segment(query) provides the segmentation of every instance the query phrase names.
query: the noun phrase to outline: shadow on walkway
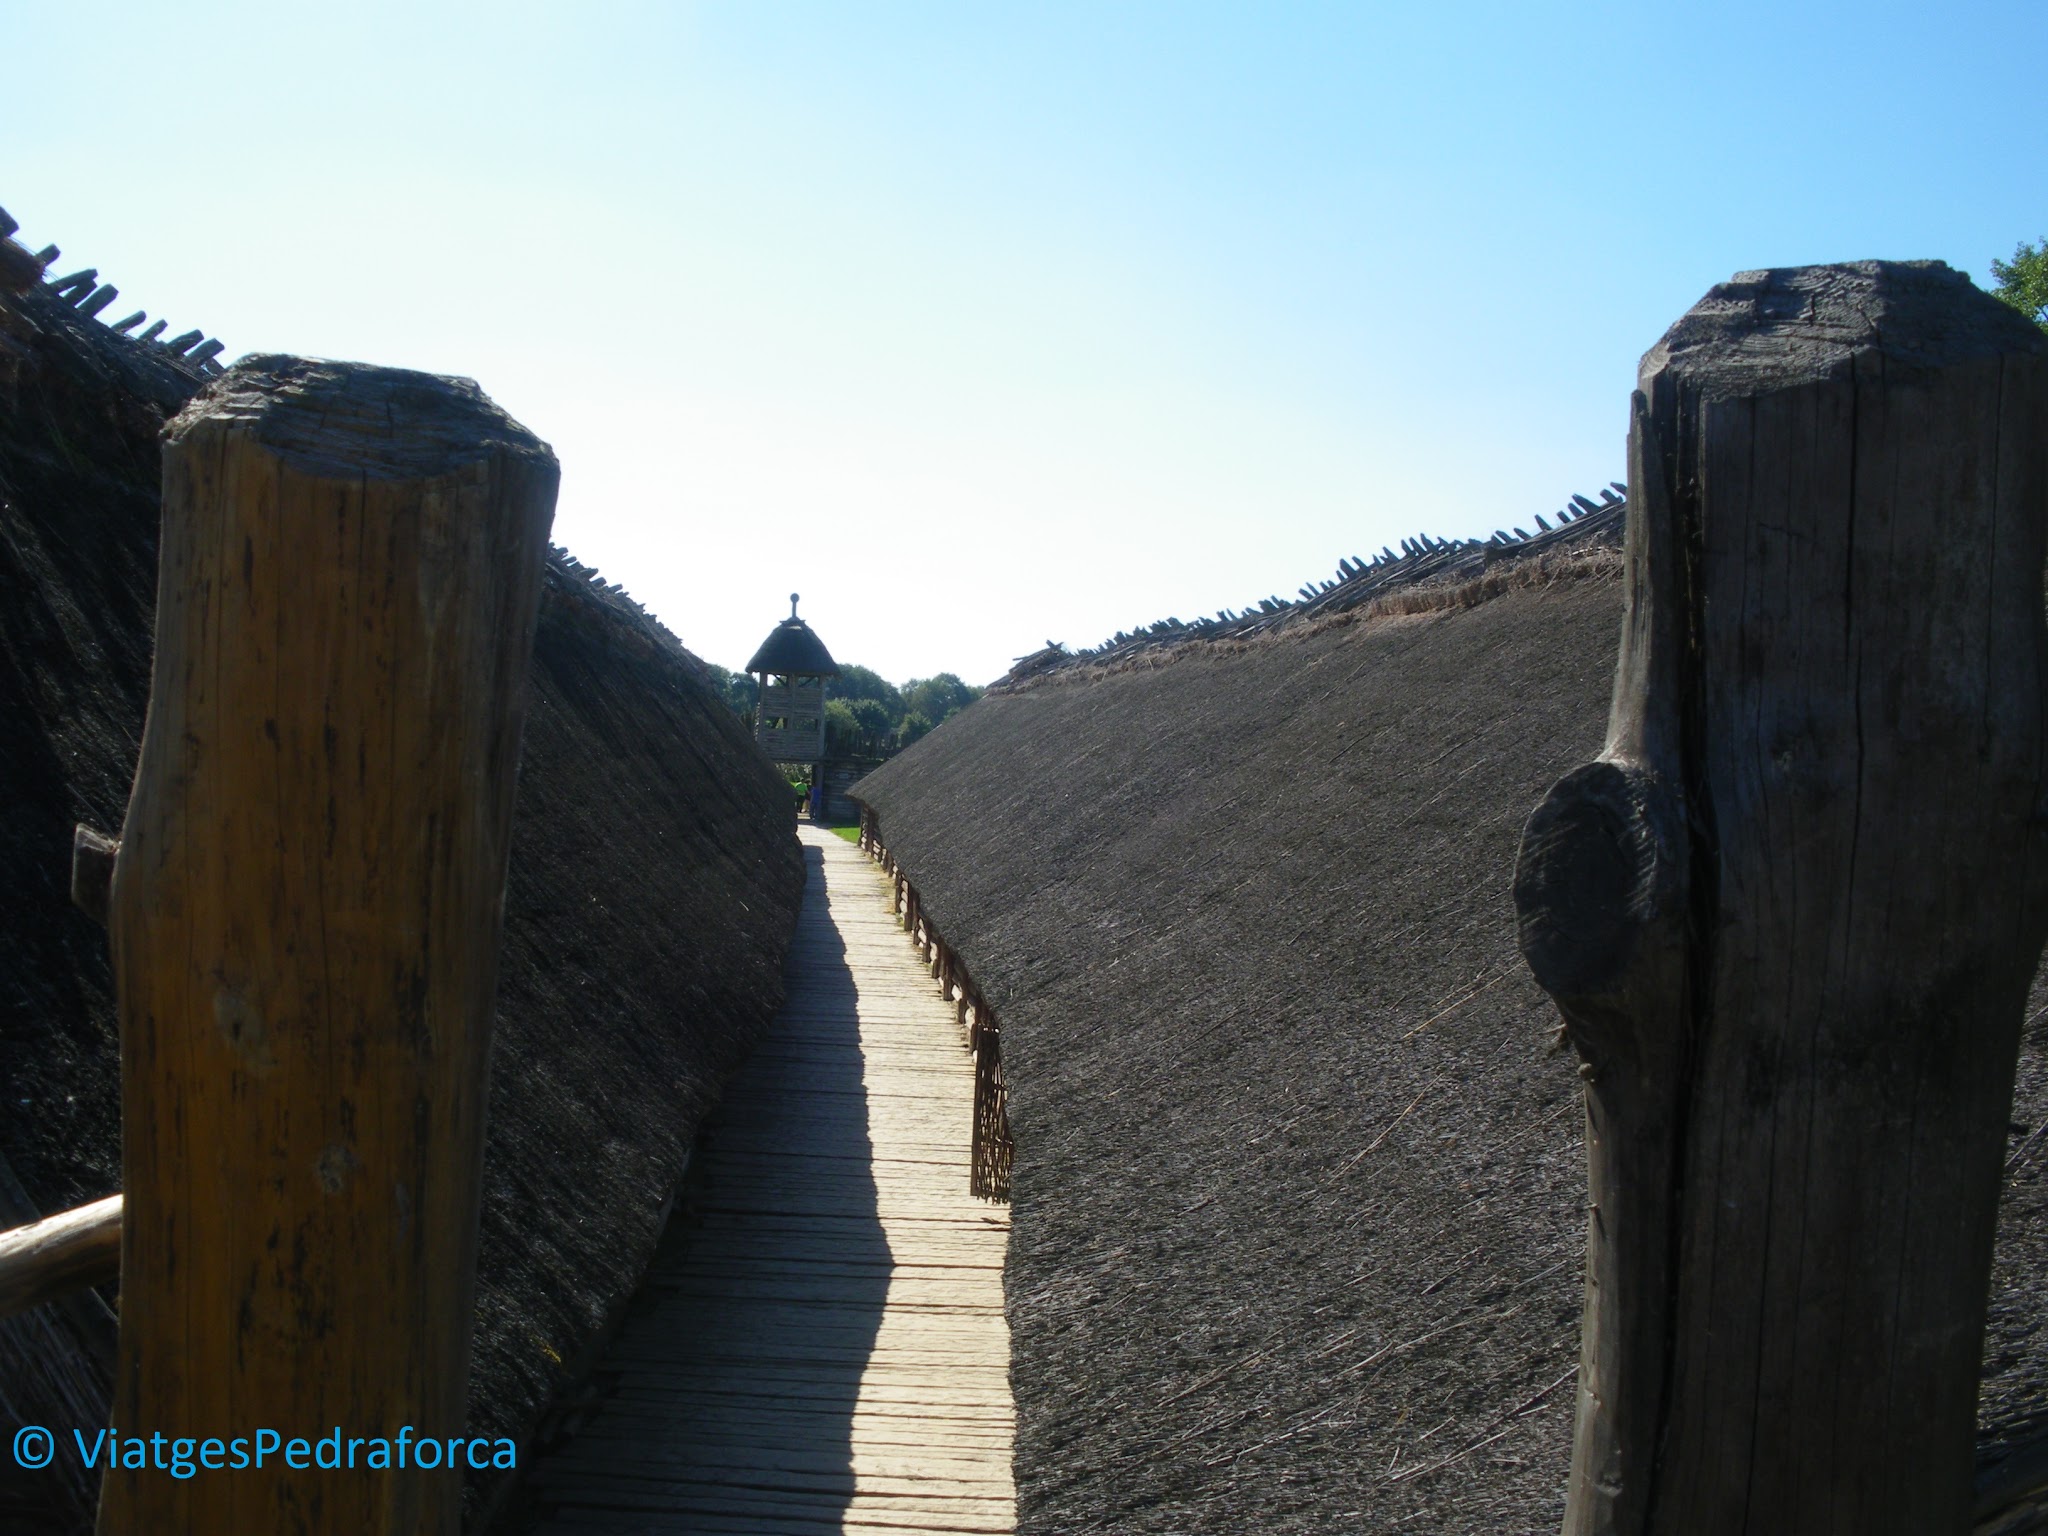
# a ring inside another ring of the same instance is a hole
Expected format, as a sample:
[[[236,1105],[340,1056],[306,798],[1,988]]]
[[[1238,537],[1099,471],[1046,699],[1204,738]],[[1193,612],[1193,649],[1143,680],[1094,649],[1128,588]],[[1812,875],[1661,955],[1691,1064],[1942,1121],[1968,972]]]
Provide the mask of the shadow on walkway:
[[[632,1532],[838,1532],[854,1491],[854,1415],[888,1296],[893,1260],[879,1214],[857,991],[840,934],[831,920],[821,850],[805,848],[808,885],[786,968],[788,995],[775,1024],[734,1080],[700,1138],[690,1175],[631,1314],[596,1371],[605,1400],[573,1438],[535,1464],[528,1485],[535,1506],[520,1527],[548,1536]]]

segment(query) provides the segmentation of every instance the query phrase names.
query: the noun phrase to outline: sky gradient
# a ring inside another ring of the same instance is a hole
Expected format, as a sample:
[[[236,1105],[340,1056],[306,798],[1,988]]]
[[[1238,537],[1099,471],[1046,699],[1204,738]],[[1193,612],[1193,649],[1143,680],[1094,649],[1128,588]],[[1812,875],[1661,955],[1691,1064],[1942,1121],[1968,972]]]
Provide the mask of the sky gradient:
[[[1744,268],[1869,257],[1940,257],[1988,284],[1989,261],[2048,231],[2040,78],[2048,5],[1894,4],[811,5],[103,5],[83,14],[0,0],[0,197],[30,242],[121,286],[122,302],[247,351],[301,352],[466,374],[557,449],[564,471],[555,538],[628,588],[706,660],[741,666],[795,591],[834,653],[899,681],[947,669],[982,683],[1046,639],[1092,645],[1114,630],[1280,595],[1408,532],[1484,536],[1621,476],[1626,404],[1638,356],[1711,285]]]

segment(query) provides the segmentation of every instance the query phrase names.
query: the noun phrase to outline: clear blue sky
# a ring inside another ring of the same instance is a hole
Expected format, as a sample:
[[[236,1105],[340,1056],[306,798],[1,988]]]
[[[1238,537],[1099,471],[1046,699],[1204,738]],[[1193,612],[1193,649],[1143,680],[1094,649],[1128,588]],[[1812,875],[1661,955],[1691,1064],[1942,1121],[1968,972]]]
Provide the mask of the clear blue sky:
[[[1485,534],[1616,478],[1635,360],[1708,286],[1743,268],[1867,257],[1940,257],[1975,274],[2048,229],[2041,76],[2048,3],[1263,4],[714,3],[691,5],[28,5],[0,0],[0,202],[70,267],[96,265],[129,302],[246,351],[299,351],[467,374],[558,449],[565,470],[556,537],[629,588],[707,660],[740,666],[795,591],[834,652],[899,680],[947,669],[984,682],[1046,638],[1091,644],[1116,629],[1280,594],[1404,533]]]

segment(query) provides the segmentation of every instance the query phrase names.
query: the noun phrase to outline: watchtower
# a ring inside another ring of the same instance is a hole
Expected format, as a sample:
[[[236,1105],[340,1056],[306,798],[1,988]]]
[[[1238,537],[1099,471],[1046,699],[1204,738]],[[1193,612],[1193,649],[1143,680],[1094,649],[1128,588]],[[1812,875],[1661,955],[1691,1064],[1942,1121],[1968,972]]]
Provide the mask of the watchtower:
[[[799,595],[791,593],[792,613],[772,630],[745,668],[757,677],[760,687],[756,716],[756,740],[768,757],[779,763],[810,765],[814,770],[824,757],[824,724],[827,680],[840,672],[823,642],[796,613]]]

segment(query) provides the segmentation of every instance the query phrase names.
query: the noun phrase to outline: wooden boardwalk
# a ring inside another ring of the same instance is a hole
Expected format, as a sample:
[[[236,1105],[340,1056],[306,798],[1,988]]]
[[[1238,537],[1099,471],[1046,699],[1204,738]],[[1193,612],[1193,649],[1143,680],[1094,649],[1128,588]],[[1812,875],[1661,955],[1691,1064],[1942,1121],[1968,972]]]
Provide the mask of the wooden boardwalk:
[[[1013,1528],[1012,1411],[1001,1284],[1009,1213],[967,1193],[973,1068],[954,1017],[891,914],[887,882],[851,842],[803,825],[809,881],[788,966],[788,1001],[700,1141],[692,1213],[673,1222],[633,1313],[597,1373],[615,1387],[574,1439],[534,1467],[540,1533],[626,1533],[1010,1532]]]

